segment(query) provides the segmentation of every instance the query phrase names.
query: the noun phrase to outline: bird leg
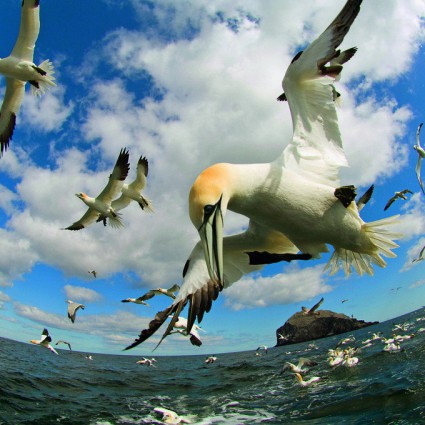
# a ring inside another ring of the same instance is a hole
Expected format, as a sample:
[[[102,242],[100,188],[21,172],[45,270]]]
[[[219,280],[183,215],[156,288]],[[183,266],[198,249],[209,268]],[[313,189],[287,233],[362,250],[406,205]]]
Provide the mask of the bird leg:
[[[32,66],[33,69],[41,75],[43,76],[47,74],[47,72],[43,69],[39,67],[35,66]]]
[[[343,186],[339,188],[335,189],[334,194],[337,199],[339,199],[344,207],[347,208],[350,204],[355,198],[357,194],[356,195],[356,190],[355,186],[351,185],[347,186]]]
[[[308,260],[312,258],[312,255],[303,253],[299,254],[294,254],[290,253],[282,254],[265,252],[254,251],[245,253],[249,256],[249,265],[259,265],[276,263],[281,261],[285,261],[289,262],[293,260]]]

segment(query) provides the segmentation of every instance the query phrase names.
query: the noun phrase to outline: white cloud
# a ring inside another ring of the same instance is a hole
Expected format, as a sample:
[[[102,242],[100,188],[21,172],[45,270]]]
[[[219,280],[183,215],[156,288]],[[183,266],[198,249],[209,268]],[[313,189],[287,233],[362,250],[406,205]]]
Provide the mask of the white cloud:
[[[300,270],[296,267],[288,267],[284,272],[270,277],[256,276],[248,276],[241,279],[237,284],[230,287],[223,293],[225,296],[225,304],[235,310],[239,310],[243,308],[264,307],[274,305],[288,304],[312,298],[318,295],[331,291],[332,289],[327,283],[323,275],[323,264],[313,267]]]
[[[102,299],[102,295],[95,291],[91,289],[79,286],[65,285],[64,290],[67,298],[74,301],[79,302],[96,302]]]
[[[415,282],[409,286],[410,289],[414,289],[419,287],[423,285],[425,285],[425,279],[421,279],[423,280],[419,280]]]
[[[11,299],[8,295],[1,291],[0,292],[0,308],[1,310],[4,306],[4,303],[7,302],[11,301]]]

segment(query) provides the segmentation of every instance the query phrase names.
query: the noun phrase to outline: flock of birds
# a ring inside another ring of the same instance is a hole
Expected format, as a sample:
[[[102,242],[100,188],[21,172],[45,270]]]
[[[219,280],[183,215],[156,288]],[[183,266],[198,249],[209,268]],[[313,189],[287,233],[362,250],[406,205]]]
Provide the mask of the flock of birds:
[[[395,242],[401,235],[389,230],[389,226],[397,222],[398,215],[367,223],[361,219],[359,212],[368,201],[372,192],[356,201],[356,189],[353,185],[341,186],[339,172],[347,163],[338,122],[336,100],[340,95],[333,84],[340,79],[343,67],[356,53],[356,47],[341,52],[338,48],[359,13],[362,0],[347,0],[341,11],[321,35],[303,50],[297,53],[287,69],[282,82],[284,93],[277,99],[288,103],[293,123],[293,136],[279,156],[271,163],[251,164],[215,164],[202,171],[193,183],[189,195],[189,216],[200,237],[184,266],[182,286],[171,288],[173,303],[155,317],[126,350],[137,346],[157,331],[167,318],[171,320],[161,340],[175,331],[190,337],[192,344],[200,345],[195,320],[200,323],[222,290],[237,281],[244,275],[275,262],[305,261],[318,258],[333,245],[334,251],[326,267],[332,275],[342,269],[347,276],[354,270],[360,275],[373,275],[373,266],[386,267],[386,262],[382,257],[396,257],[392,250],[398,246]],[[34,49],[40,27],[39,0],[23,0],[19,35],[10,56],[0,60],[0,71],[6,78],[6,90],[0,113],[0,133],[1,155],[8,149],[27,81],[35,95],[42,95],[46,89],[55,85],[52,64],[47,60],[38,65],[33,64]],[[89,207],[84,215],[64,230],[80,230],[97,221],[115,228],[123,227],[120,211],[134,201],[145,211],[153,211],[152,203],[142,195],[148,175],[148,160],[141,156],[137,164],[137,175],[133,183],[125,183],[130,168],[128,149],[122,148],[106,185],[95,198],[81,192],[75,195]],[[247,230],[239,234],[223,237],[223,227],[227,210],[242,214],[250,220]],[[425,155],[419,139],[422,123],[417,129],[417,143],[413,146],[418,154],[416,171],[421,190],[425,192],[420,174],[421,162]],[[385,211],[398,199],[405,200],[409,189],[397,192],[384,207]],[[142,297],[122,301],[142,304],[157,293],[151,291]],[[74,322],[76,311],[84,306],[69,302],[69,316]],[[189,303],[189,311],[185,326],[180,326],[182,309]],[[423,250],[416,261],[423,260]]]

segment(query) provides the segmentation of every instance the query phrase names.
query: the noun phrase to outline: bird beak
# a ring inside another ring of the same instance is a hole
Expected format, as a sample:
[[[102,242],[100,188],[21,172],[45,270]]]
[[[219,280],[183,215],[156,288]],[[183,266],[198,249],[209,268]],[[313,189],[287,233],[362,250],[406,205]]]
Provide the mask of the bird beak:
[[[204,222],[198,230],[202,244],[209,274],[212,280],[217,280],[222,289],[224,285],[223,268],[223,219],[221,206],[222,196],[221,196],[218,202],[215,204],[213,210],[204,216]]]

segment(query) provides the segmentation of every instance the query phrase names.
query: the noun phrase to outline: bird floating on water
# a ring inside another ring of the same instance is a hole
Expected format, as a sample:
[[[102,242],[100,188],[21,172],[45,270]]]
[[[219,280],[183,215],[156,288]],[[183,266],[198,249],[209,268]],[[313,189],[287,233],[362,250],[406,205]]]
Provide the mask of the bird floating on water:
[[[364,204],[357,206],[354,201],[356,193],[354,186],[340,186],[339,169],[347,164],[337,120],[334,83],[342,71],[342,61],[337,61],[338,56],[348,54],[337,49],[360,10],[361,0],[348,0],[339,14],[323,33],[304,50],[296,55],[287,69],[282,85],[291,111],[294,131],[292,139],[277,159],[270,163],[256,164],[216,164],[204,170],[196,179],[189,193],[189,215],[200,236],[200,243],[195,246],[184,269],[183,282],[174,302],[170,307],[158,313],[129,348],[139,344],[151,336],[172,312],[176,318],[189,301],[189,330],[197,317],[199,322],[222,290],[238,280],[245,274],[276,262],[319,258],[321,253],[328,251],[327,243],[335,249],[326,268],[330,268],[330,274],[334,274],[342,267],[347,276],[353,268],[360,274],[373,274],[372,263],[384,268],[387,264],[381,256],[396,257],[392,250],[399,246],[392,240],[402,236],[388,231],[387,226],[396,222],[396,216],[369,223],[363,222],[358,212]],[[249,218],[248,230],[238,235],[223,238],[223,220],[228,209]],[[165,335],[172,330],[172,321],[166,330]],[[204,262],[199,258],[202,249]]]
[[[398,199],[400,199],[407,200],[406,193],[414,194],[413,193],[413,192],[408,189],[405,189],[401,191],[396,191],[394,196],[390,198],[384,208],[384,210],[386,210]]]
[[[317,365],[317,362],[304,358],[300,358],[297,364],[296,364],[289,362],[285,362],[285,364],[282,371],[291,370],[292,372],[299,373],[303,373],[307,371],[309,369],[304,369],[301,367],[306,366],[313,366]]]
[[[100,215],[102,215],[109,218],[109,224],[114,228],[119,228],[124,226],[118,213],[114,211],[111,205],[112,201],[118,196],[122,189],[125,180],[129,171],[129,154],[127,149],[123,148],[120,152],[113,170],[109,177],[108,183],[102,191],[97,197],[93,198],[82,192],[75,194],[80,199],[89,207],[87,211],[80,219],[63,230],[80,230],[86,227],[96,221]]]
[[[43,61],[39,66],[35,65],[33,61],[34,51],[40,28],[40,11],[39,0],[23,0],[21,6],[21,17],[18,37],[12,51],[9,56],[0,60],[0,73],[6,77],[6,90],[0,112],[0,157],[6,151],[12,138],[16,122],[16,117],[21,105],[25,91],[25,85],[28,81],[31,86],[31,92],[37,96],[44,94],[45,90],[55,85],[53,76],[54,72],[52,63],[48,60]]]
[[[67,314],[68,312],[68,317],[72,322],[73,324],[75,321],[77,309],[83,309],[86,307],[85,306],[79,303],[74,302],[70,300],[65,301],[68,303],[68,309]]]
[[[425,194],[425,191],[422,179],[421,178],[421,163],[423,158],[425,158],[425,151],[423,147],[421,146],[420,141],[420,133],[423,123],[422,123],[418,126],[416,134],[416,143],[413,147],[416,151],[418,154],[418,158],[415,170],[419,184],[423,193]]]
[[[30,342],[34,344],[39,345],[48,349],[55,354],[58,355],[58,352],[49,344],[53,341],[52,340],[47,329],[45,328],[44,327],[40,340],[31,340]]]
[[[185,424],[190,424],[191,420],[187,418],[179,416],[177,413],[171,410],[165,408],[159,407],[157,407],[153,409],[157,413],[161,414],[163,423],[168,424],[176,425]]]
[[[121,195],[118,199],[114,199],[111,204],[111,208],[116,212],[125,208],[130,204],[132,200],[136,201],[139,204],[140,208],[146,212],[154,212],[152,202],[142,195],[141,191],[145,188],[148,174],[148,160],[144,157],[141,156],[138,161],[136,177],[134,181],[128,184],[124,183],[121,190]],[[107,216],[102,213],[96,221],[102,221],[106,227],[106,220]]]
[[[295,373],[295,376],[300,386],[305,387],[306,387],[318,382],[320,379],[320,377],[313,377],[305,381],[300,373]]]

